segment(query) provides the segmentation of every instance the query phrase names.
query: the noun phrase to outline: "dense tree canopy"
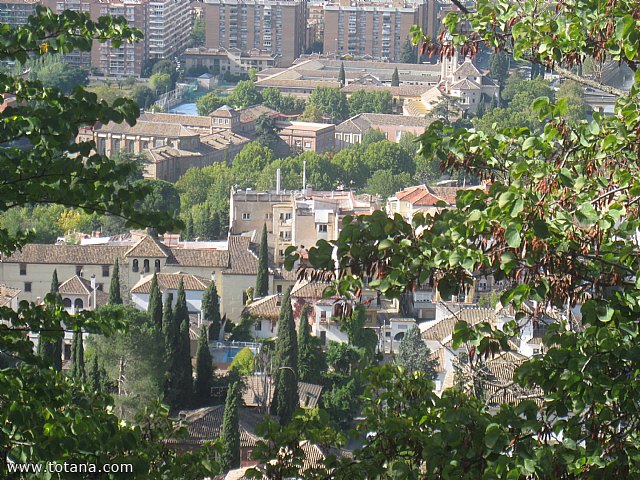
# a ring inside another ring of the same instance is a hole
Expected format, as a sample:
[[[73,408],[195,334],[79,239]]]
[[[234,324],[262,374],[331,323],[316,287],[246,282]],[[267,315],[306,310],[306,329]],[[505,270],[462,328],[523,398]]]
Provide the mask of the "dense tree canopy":
[[[369,91],[362,89],[352,93],[348,100],[348,105],[349,115],[352,116],[362,113],[376,113],[387,114],[392,112],[392,98],[389,91]]]
[[[331,87],[317,87],[312,92],[307,102],[307,107],[305,108],[304,117],[311,121],[318,121],[322,120],[332,123],[340,123],[348,117],[349,111],[346,96],[339,88]],[[321,119],[315,118],[313,119],[309,118],[314,109],[320,112]]]
[[[214,92],[210,92],[200,97],[196,102],[196,107],[198,115],[205,116],[210,114],[219,108],[224,105],[225,101],[219,96]]]
[[[488,189],[458,192],[456,207],[432,216],[416,215],[409,224],[399,217],[389,218],[383,213],[348,219],[337,242],[322,242],[308,253],[314,266],[337,272],[339,293],[362,288],[362,272],[375,279],[368,285],[394,298],[421,285],[432,284],[445,297],[462,289],[479,276],[489,274],[508,285],[500,300],[519,309],[524,301],[535,301],[539,309],[554,307],[563,313],[544,335],[545,353],[533,357],[515,371],[514,388],[540,389],[541,395],[489,412],[483,402],[452,389],[436,398],[431,382],[422,376],[387,368],[371,372],[360,432],[373,432],[363,448],[333,471],[334,478],[376,478],[395,474],[403,478],[565,478],[569,479],[632,478],[640,474],[638,428],[638,311],[640,256],[637,234],[640,224],[637,213],[640,188],[637,137],[640,130],[639,75],[629,93],[621,92],[613,116],[594,115],[592,120],[573,125],[567,122],[568,100],[554,102],[550,94],[538,97],[525,87],[510,99],[530,108],[532,120],[544,120],[543,128],[496,128],[497,133],[463,128],[454,130],[436,121],[421,138],[424,154],[449,168],[490,181]],[[536,1],[479,0],[461,22],[451,13],[445,21],[451,40],[467,53],[475,54],[479,41],[514,54],[515,58],[547,64],[571,79],[578,77],[569,69],[588,56],[623,61],[636,72],[640,59],[640,38],[634,3],[553,5]],[[486,322],[472,327],[460,321],[454,329],[453,346],[465,346],[473,365],[509,346],[509,337],[518,333],[515,321],[499,331]],[[573,307],[581,312],[579,319],[567,318]]]

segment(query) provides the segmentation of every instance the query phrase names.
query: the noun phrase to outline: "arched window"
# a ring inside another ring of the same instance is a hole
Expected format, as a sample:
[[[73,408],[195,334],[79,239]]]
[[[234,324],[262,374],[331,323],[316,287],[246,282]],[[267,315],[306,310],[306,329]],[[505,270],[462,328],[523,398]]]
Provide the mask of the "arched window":
[[[404,337],[404,332],[398,332],[394,337],[394,341],[402,341],[402,340]]]
[[[84,306],[83,301],[82,299],[76,299],[74,303],[74,307],[76,310],[80,310],[83,309]]]
[[[145,273],[149,272],[149,260],[147,259],[145,259],[143,263],[143,270]]]
[[[72,305],[72,303],[70,299],[68,298],[64,298],[63,301],[63,306],[66,308],[70,308]]]
[[[159,259],[155,260],[155,272],[160,272],[161,264]]]
[[[134,272],[138,272],[139,268],[138,264],[138,260],[134,258],[132,266],[132,271]]]

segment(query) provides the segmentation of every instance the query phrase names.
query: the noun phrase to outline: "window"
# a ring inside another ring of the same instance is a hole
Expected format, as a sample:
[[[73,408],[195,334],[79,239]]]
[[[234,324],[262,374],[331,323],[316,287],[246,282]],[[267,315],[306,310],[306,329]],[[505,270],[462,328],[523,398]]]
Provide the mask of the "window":
[[[242,220],[250,220],[251,218],[251,214],[247,212],[242,214]]]
[[[143,270],[145,273],[149,272],[150,268],[150,263],[148,259],[145,259],[143,262]]]
[[[304,144],[304,148],[311,148],[311,142],[309,141],[305,141]]]
[[[72,304],[71,300],[68,298],[64,298],[63,301],[63,306],[66,308],[71,308]]]
[[[112,154],[116,154],[120,152],[120,143],[121,143],[120,139],[113,139],[113,143]]]
[[[322,345],[326,345],[326,331],[321,331],[320,334],[321,343]]]
[[[76,310],[80,310],[84,308],[83,300],[78,298],[74,302],[74,307]]]
[[[134,259],[132,265],[132,271],[134,272],[138,272],[139,268],[138,260],[136,259]]]
[[[21,263],[19,267],[19,274],[22,276],[26,276],[27,274],[27,264],[25,263]]]
[[[255,322],[254,327],[255,331],[261,331],[262,329],[262,322],[263,321],[259,320]]]
[[[283,249],[279,250],[279,255],[282,257],[286,256],[285,255],[285,251],[286,250]]]
[[[276,289],[277,294],[282,294],[282,285],[278,285],[277,284]]]
[[[100,283],[96,284],[96,289],[99,291],[103,291],[104,289],[104,285],[103,283]]]
[[[104,277],[108,277],[109,275],[109,271],[110,269],[108,265],[103,265],[102,268],[102,276]]]
[[[154,270],[156,273],[161,271],[160,270],[161,266],[160,261],[158,258],[156,261],[155,259],[155,266]]]
[[[78,276],[82,276],[83,268],[82,266],[77,266],[75,267],[76,275]]]
[[[31,292],[32,290],[32,282],[25,282],[24,285],[24,291],[27,292]]]
[[[328,225],[326,224],[319,224],[318,227],[318,232],[321,233],[327,233],[328,231]]]

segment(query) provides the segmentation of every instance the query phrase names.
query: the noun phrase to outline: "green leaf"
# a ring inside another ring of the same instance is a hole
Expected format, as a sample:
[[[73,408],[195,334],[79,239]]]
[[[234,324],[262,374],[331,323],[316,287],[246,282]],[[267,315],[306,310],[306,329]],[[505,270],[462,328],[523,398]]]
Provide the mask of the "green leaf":
[[[547,223],[543,220],[539,219],[536,219],[533,224],[534,233],[535,233],[538,238],[545,239],[549,237],[549,231]]]
[[[501,426],[496,423],[492,423],[487,426],[485,433],[485,444],[489,449],[493,449],[495,446],[502,433]]]
[[[582,224],[587,225],[593,225],[598,219],[598,215],[591,203],[587,202],[582,204],[579,208],[576,213],[576,217],[578,221]]]
[[[513,248],[516,248],[520,247],[521,241],[520,233],[519,232],[515,225],[511,224],[507,228],[505,234],[505,239],[508,245]]]

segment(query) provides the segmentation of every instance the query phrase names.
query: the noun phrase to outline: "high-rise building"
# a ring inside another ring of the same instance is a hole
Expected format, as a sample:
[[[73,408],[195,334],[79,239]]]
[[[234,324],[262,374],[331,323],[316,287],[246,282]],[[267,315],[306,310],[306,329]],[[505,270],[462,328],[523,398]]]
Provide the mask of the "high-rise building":
[[[35,14],[36,6],[40,4],[40,0],[0,0],[0,23],[7,24],[11,26],[25,25],[29,16]]]
[[[126,76],[139,76],[144,66],[150,59],[161,58],[171,59],[187,47],[193,18],[190,0],[43,0],[43,4],[57,13],[67,10],[89,13],[93,20],[101,16],[124,16],[130,25],[140,29],[144,35],[144,39],[132,44],[124,42],[117,48],[113,47],[110,42],[101,43],[94,40],[91,53],[75,51],[64,56],[69,63],[77,66],[96,69],[105,75]]]
[[[410,35],[410,28],[414,25],[420,25],[428,36],[432,36],[436,33],[437,13],[435,0],[410,0],[390,2],[364,1],[350,1],[343,0],[338,4],[329,4],[324,6],[324,46],[323,50],[325,54],[365,56],[392,61],[399,61],[403,47]]]
[[[148,59],[170,59],[183,51],[187,46],[189,39],[194,15],[190,0],[149,0],[147,6],[147,28],[145,32],[145,40],[147,44],[147,53]]]
[[[205,0],[205,8],[204,12],[206,39],[205,45],[209,48],[235,48],[245,51],[254,49],[272,51],[279,66],[289,66],[305,49],[306,7],[305,0]]]

